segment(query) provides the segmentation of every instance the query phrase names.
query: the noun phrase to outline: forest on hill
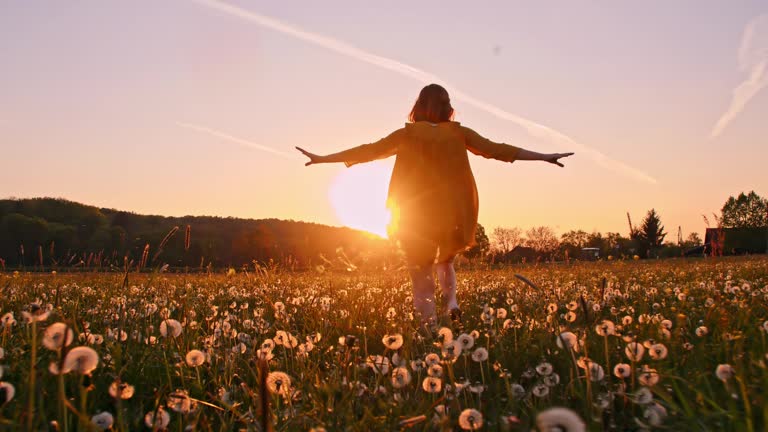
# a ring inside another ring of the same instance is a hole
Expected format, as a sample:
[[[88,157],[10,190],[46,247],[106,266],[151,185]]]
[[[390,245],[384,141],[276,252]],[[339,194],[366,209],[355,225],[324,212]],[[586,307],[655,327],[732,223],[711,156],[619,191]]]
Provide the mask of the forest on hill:
[[[5,268],[26,267],[84,267],[119,268],[127,263],[145,268],[164,264],[183,268],[236,267],[257,263],[261,265],[282,265],[298,269],[316,265],[365,263],[390,254],[390,242],[362,231],[297,221],[272,219],[249,219],[200,216],[171,217],[146,215],[86,205],[62,199],[35,198],[0,200],[0,258]]]

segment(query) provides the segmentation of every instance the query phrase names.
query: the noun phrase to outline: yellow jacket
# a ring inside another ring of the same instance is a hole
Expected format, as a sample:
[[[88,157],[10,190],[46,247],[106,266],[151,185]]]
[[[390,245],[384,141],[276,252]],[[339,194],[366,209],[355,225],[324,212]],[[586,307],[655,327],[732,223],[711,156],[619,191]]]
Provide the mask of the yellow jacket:
[[[343,161],[347,166],[397,155],[390,181],[387,205],[392,212],[391,234],[397,237],[414,234],[438,243],[442,249],[440,254],[459,252],[474,244],[479,204],[476,183],[469,164],[467,150],[474,154],[507,162],[515,161],[520,149],[510,145],[493,142],[457,122],[446,122],[435,124],[427,122],[416,122],[407,124],[379,141],[352,148],[332,155],[334,161]]]

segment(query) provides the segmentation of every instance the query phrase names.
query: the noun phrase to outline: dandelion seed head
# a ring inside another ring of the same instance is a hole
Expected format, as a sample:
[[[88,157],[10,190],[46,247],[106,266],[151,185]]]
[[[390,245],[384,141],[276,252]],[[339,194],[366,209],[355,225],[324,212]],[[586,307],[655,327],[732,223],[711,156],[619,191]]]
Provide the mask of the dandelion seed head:
[[[111,429],[114,423],[114,419],[112,414],[108,412],[102,412],[95,415],[91,418],[91,423],[99,430],[106,430]]]
[[[474,409],[469,408],[462,411],[459,417],[458,421],[460,426],[462,430],[477,430],[481,429],[484,423],[483,415],[478,411]]]

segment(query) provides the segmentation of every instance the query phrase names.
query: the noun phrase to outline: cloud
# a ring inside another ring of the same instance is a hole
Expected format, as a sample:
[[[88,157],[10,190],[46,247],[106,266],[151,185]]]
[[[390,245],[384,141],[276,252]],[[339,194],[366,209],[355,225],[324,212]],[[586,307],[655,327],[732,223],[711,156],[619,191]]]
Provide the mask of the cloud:
[[[246,147],[260,150],[284,157],[293,159],[298,157],[298,154],[288,153],[241,138],[230,135],[226,133],[208,127],[192,124],[180,122],[175,123],[181,127],[211,135]]]
[[[655,179],[646,173],[617,160],[612,159],[599,151],[575,140],[568,136],[549,127],[507,111],[492,104],[473,97],[448,83],[436,75],[393,59],[373,54],[340,40],[304,30],[271,17],[259,14],[218,0],[192,0],[202,5],[240,18],[338,53],[414,79],[424,84],[431,83],[439,83],[448,89],[454,99],[503,119],[511,121],[526,129],[529,134],[537,138],[551,142],[566,150],[579,152],[588,156],[598,164],[613,171],[643,182],[656,183]]]
[[[714,138],[720,135],[723,131],[742,111],[750,100],[768,85],[768,14],[763,14],[752,19],[745,27],[738,53],[739,69],[748,74],[746,80],[740,83],[732,92],[732,98],[729,107],[721,116],[714,126],[710,136]]]

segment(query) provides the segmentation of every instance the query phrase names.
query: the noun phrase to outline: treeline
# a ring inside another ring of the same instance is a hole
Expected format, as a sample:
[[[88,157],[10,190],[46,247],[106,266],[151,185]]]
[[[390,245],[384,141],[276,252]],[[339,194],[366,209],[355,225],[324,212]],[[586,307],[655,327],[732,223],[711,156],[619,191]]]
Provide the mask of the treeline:
[[[519,228],[496,227],[492,233],[489,259],[494,262],[516,262],[536,260],[581,260],[604,259],[611,257],[618,259],[625,258],[673,257],[680,256],[702,245],[702,241],[697,233],[690,233],[686,239],[675,243],[664,243],[666,234],[655,210],[650,210],[640,227],[633,227],[629,236],[625,236],[617,232],[588,232],[581,230],[572,230],[558,236],[552,228],[545,226],[534,227],[524,231]]]
[[[184,268],[235,267],[257,263],[261,265],[281,265],[299,268],[315,265],[364,263],[379,259],[392,251],[389,242],[357,230],[333,227],[312,223],[271,219],[255,220],[251,219],[187,216],[181,217],[148,216],[128,212],[85,205],[61,199],[39,198],[0,200],[0,261],[6,268],[43,266],[48,267],[122,267],[127,261],[133,266],[149,267],[161,264]]]
[[[478,239],[478,244],[486,244],[485,254],[490,262],[515,262],[537,260],[591,259],[612,257],[617,258],[657,258],[748,253],[765,253],[768,249],[768,200],[751,191],[727,198],[720,213],[712,215],[713,227],[709,218],[703,216],[707,234],[703,240],[696,231],[684,237],[679,227],[676,238],[670,239],[658,213],[655,209],[650,209],[639,225],[634,225],[627,213],[629,232],[627,236],[617,232],[600,233],[596,232],[588,233],[582,230],[572,230],[559,236],[550,227],[540,226],[523,231],[519,228],[496,227],[488,239],[483,232]]]

